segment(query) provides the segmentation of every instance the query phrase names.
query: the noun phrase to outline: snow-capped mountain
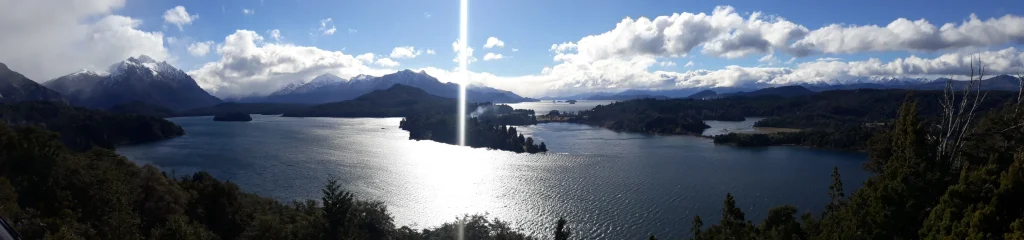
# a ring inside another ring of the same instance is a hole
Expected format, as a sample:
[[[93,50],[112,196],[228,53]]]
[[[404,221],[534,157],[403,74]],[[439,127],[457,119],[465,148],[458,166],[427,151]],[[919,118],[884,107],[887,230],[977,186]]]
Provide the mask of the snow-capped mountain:
[[[422,71],[416,72],[409,70],[405,70],[377,77],[366,75],[360,75],[347,80],[331,74],[325,74],[318,76],[306,83],[300,84],[290,84],[263,98],[250,98],[246,100],[250,102],[259,101],[305,103],[322,103],[349,100],[376,90],[386,89],[396,84],[401,84],[419,88],[433,95],[451,98],[456,98],[458,94],[458,85],[453,83],[443,83]],[[467,96],[470,101],[483,102],[503,102],[501,103],[531,101],[532,99],[524,98],[511,92],[482,86],[472,86],[467,89]]]
[[[0,102],[40,101],[52,101],[56,102],[67,103],[67,100],[61,96],[58,92],[47,88],[26,77],[19,73],[9,69],[7,65],[0,63]]]
[[[195,108],[217,104],[220,100],[199,87],[195,80],[182,71],[165,62],[158,62],[147,56],[142,55],[137,58],[131,57],[126,60],[113,64],[104,72],[90,71],[86,70],[77,72],[49,81],[43,84],[65,95],[73,104],[87,107],[106,108],[119,104],[136,101],[140,101],[180,110]]]

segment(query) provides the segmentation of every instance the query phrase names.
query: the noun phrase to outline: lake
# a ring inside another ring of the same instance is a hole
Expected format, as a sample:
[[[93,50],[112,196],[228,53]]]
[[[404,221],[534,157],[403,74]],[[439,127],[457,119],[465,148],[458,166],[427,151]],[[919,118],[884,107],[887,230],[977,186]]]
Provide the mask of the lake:
[[[397,224],[420,228],[437,226],[464,214],[485,213],[509,222],[528,233],[549,237],[556,219],[564,216],[579,239],[642,239],[652,233],[664,239],[686,237],[693,216],[699,214],[707,226],[719,220],[724,196],[731,192],[750,220],[759,221],[770,207],[783,204],[795,205],[802,211],[820,212],[829,199],[827,194],[832,167],[839,167],[847,192],[856,189],[869,175],[859,167],[867,157],[863,154],[794,147],[741,148],[713,144],[710,139],[688,136],[665,136],[616,132],[579,124],[551,123],[518,128],[520,132],[546,143],[551,153],[530,155],[455,146],[428,141],[409,141],[407,132],[398,129],[399,118],[369,119],[293,118],[253,115],[253,122],[213,122],[211,117],[170,118],[186,130],[186,136],[156,143],[122,147],[117,151],[140,164],[153,164],[170,173],[180,175],[202,170],[239,185],[242,189],[281,200],[319,199],[321,189],[329,178],[337,178],[344,188],[355,193],[359,198],[385,201]]]

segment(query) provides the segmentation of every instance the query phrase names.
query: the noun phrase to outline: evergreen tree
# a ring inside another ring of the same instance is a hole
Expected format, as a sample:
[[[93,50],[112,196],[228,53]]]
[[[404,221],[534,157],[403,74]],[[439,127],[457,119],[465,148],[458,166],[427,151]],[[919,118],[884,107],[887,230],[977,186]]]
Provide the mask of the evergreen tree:
[[[566,226],[567,221],[563,218],[560,218],[557,222],[554,234],[554,239],[557,240],[566,240],[570,238],[571,237],[571,233],[570,229]]]
[[[697,216],[695,216],[692,222],[691,229],[691,238],[695,240],[699,240],[702,239],[702,231],[703,223],[698,214]]]
[[[838,168],[839,167],[834,167],[831,177],[832,177],[832,182],[829,188],[830,203],[827,205],[823,215],[826,215],[839,209],[843,203],[843,198],[845,198],[845,194],[843,189],[843,185]]]
[[[349,192],[340,190],[340,187],[335,179],[331,179],[322,191],[323,214],[326,219],[325,234],[325,238],[330,239],[345,239],[349,238],[348,233],[349,224],[348,219],[354,204],[354,196]]]

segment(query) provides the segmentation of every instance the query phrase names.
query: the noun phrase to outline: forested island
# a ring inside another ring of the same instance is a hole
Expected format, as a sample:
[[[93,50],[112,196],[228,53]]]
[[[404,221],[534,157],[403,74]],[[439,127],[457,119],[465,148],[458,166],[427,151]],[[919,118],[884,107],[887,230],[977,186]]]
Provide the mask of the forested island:
[[[142,143],[163,140],[184,135],[184,131],[180,126],[158,117],[129,114],[120,114],[103,111],[71,106],[61,103],[42,101],[29,102],[9,103],[0,104],[0,120],[14,126],[38,126],[59,133],[59,138],[70,148],[76,150],[84,150],[94,146],[113,150],[118,145]]]
[[[236,122],[248,122],[252,121],[252,119],[250,115],[245,113],[237,112],[230,112],[232,113],[227,113],[219,114],[214,116],[213,121]]]
[[[548,151],[546,144],[542,142],[536,143],[532,137],[526,137],[522,134],[517,132],[516,128],[497,124],[476,118],[471,118],[467,121],[466,138],[466,145],[479,148],[486,148],[523,153],[536,153]],[[449,114],[423,114],[403,119],[400,124],[400,128],[410,132],[410,139],[419,140],[429,140],[451,144],[458,144],[458,137],[457,118]]]

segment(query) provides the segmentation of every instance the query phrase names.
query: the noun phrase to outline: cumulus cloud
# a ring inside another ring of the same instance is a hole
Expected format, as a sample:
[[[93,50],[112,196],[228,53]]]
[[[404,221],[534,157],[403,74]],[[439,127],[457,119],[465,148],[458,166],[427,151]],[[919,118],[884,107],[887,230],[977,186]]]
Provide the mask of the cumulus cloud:
[[[505,57],[501,54],[491,53],[486,53],[483,57],[483,59],[484,61],[499,60],[504,58]]]
[[[520,50],[516,48],[512,48],[512,50],[511,48],[512,52],[517,52]]]
[[[328,18],[320,21],[320,28],[317,29],[323,34],[321,35],[328,36],[333,35],[336,31],[337,30],[333,22],[332,18]],[[327,26],[330,25],[330,27]]]
[[[467,46],[463,50],[459,41],[456,41],[452,43],[453,52],[456,53],[456,57],[453,60],[453,62],[459,62],[461,56],[465,56],[467,58],[467,62],[470,63],[477,61],[477,57],[473,56],[474,50],[472,47]]]
[[[392,51],[389,56],[396,59],[409,59],[414,58],[422,54],[422,50],[416,50],[415,47],[409,46],[402,46],[398,47],[395,47]]]
[[[838,53],[842,54],[889,51],[934,51],[972,47],[988,47],[1024,43],[1024,17],[1010,15],[982,20],[973,14],[961,23],[947,23],[937,26],[924,19],[911,21],[903,18],[897,19],[885,26],[868,25],[864,26],[832,24],[813,30],[779,16],[766,16],[760,12],[753,12],[745,17],[730,6],[718,6],[710,13],[678,13],[667,16],[659,16],[652,19],[644,17],[623,19],[611,31],[585,37],[578,41],[552,45],[551,51],[557,52],[556,62],[573,59],[584,61],[633,56],[676,57],[688,55],[697,47],[703,55],[732,59],[776,52],[783,52],[797,57],[820,53]]]
[[[374,61],[375,55],[372,53],[366,53],[356,56],[356,60],[357,59],[367,64],[375,62]]]
[[[207,63],[195,70],[188,72],[202,88],[219,97],[225,97],[249,95],[253,93],[267,94],[297,80],[307,81],[318,75],[329,73],[345,78],[350,78],[359,74],[382,75],[394,71],[369,67],[360,58],[338,51],[329,51],[314,47],[266,42],[262,36],[251,30],[239,30],[225,38],[222,44],[218,45],[215,52],[221,57],[218,61]]]
[[[868,25],[863,26],[832,24],[813,31],[803,38],[793,44],[793,52],[800,56],[816,52],[829,53],[854,53],[872,51],[899,51],[903,50],[920,51],[932,51],[970,47],[993,46],[1012,43],[1024,43],[1024,17],[1010,15],[982,20],[972,13],[968,19],[959,24],[953,23],[947,23],[937,26],[924,19],[910,20],[903,18],[897,19],[885,26]]]
[[[433,55],[436,54],[436,51],[432,49],[426,49],[425,53],[429,55]]]
[[[70,73],[82,68],[104,69],[111,64],[129,57],[144,54],[159,60],[167,60],[168,53],[164,46],[164,35],[159,32],[149,32],[138,29],[144,22],[133,18],[110,14],[124,6],[125,0],[99,0],[91,1],[5,1],[0,11],[0,32],[5,33],[0,39],[0,61],[31,79],[41,82]]]
[[[281,35],[281,33],[279,29],[271,29],[273,30],[268,30],[267,32],[270,36],[270,37],[276,41],[279,41],[285,38]]]
[[[211,46],[214,44],[213,41],[208,41],[204,42],[195,42],[187,46],[187,51],[188,51],[190,55],[198,57],[206,56],[210,51]]]
[[[672,61],[664,61],[657,63],[662,67],[669,67],[676,66],[676,63]]]
[[[183,25],[189,25],[200,16],[196,15],[190,15],[187,11],[185,7],[181,6],[177,6],[166,11],[163,16],[164,22],[166,23],[175,25],[181,30],[183,29]]]
[[[396,67],[400,65],[399,63],[389,58],[380,58],[375,61],[375,65],[376,64],[380,66],[389,68]]]
[[[242,9],[243,14],[246,15],[253,15],[255,14],[255,10],[253,9]]]
[[[484,47],[485,48],[504,47],[504,42],[499,39],[495,37],[489,37],[486,41]]]

